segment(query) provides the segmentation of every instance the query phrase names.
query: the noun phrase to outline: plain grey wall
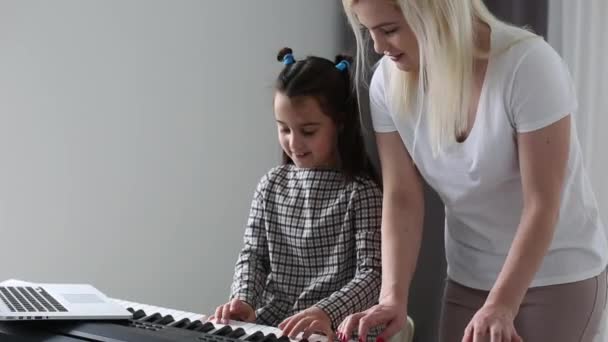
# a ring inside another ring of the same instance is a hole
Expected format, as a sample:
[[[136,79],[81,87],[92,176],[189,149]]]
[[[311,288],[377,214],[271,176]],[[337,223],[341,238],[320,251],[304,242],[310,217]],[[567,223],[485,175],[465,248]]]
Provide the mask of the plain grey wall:
[[[35,281],[92,283],[112,297],[203,313],[226,300],[253,192],[259,178],[280,160],[271,104],[272,83],[281,66],[274,58],[279,47],[290,44],[297,54],[317,54],[332,57],[339,51],[342,12],[338,1],[316,0],[299,1],[181,0],[1,0],[0,7],[0,209],[1,254],[0,279],[14,278]]]

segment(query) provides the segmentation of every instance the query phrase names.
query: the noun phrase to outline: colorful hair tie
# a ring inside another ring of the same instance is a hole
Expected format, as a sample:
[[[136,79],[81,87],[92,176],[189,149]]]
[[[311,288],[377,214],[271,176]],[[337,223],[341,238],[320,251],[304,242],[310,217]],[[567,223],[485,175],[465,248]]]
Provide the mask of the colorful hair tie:
[[[335,67],[341,71],[344,71],[350,67],[350,63],[346,60],[343,60],[338,63]]]
[[[292,54],[290,52],[283,57],[283,64],[286,65],[290,65],[296,62]]]

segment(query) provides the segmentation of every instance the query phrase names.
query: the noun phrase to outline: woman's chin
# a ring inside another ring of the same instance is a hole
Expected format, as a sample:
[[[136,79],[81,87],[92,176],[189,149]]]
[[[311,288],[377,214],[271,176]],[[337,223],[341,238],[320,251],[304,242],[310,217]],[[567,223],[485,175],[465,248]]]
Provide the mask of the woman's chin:
[[[413,72],[418,71],[418,66],[411,63],[407,61],[407,59],[403,57],[402,56],[399,60],[395,61],[394,62],[396,67],[400,70],[406,72]]]

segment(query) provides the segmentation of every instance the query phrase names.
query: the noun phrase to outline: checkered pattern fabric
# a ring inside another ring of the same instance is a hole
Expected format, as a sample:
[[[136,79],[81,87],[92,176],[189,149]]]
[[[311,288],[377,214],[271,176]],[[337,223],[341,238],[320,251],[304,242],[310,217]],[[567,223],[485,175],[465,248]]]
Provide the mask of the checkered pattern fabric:
[[[348,183],[339,171],[328,169],[301,169],[291,165],[283,165],[272,170],[262,178],[255,193],[244,237],[244,245],[236,265],[231,297],[243,300],[257,309],[257,323],[275,326],[288,317],[314,305],[324,310],[330,318],[334,329],[348,315],[368,308],[377,302],[381,283],[381,266],[380,233],[382,194],[377,185],[369,179],[359,179]]]

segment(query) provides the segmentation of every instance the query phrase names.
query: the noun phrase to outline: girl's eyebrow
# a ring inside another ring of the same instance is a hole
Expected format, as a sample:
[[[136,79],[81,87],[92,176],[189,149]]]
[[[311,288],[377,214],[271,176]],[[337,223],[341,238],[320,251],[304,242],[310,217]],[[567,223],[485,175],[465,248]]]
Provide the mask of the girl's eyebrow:
[[[322,124],[318,122],[306,122],[308,123],[303,123],[299,125],[300,127],[313,126],[318,126]],[[276,122],[280,123],[281,124],[286,125],[286,123],[282,121],[277,119]]]

